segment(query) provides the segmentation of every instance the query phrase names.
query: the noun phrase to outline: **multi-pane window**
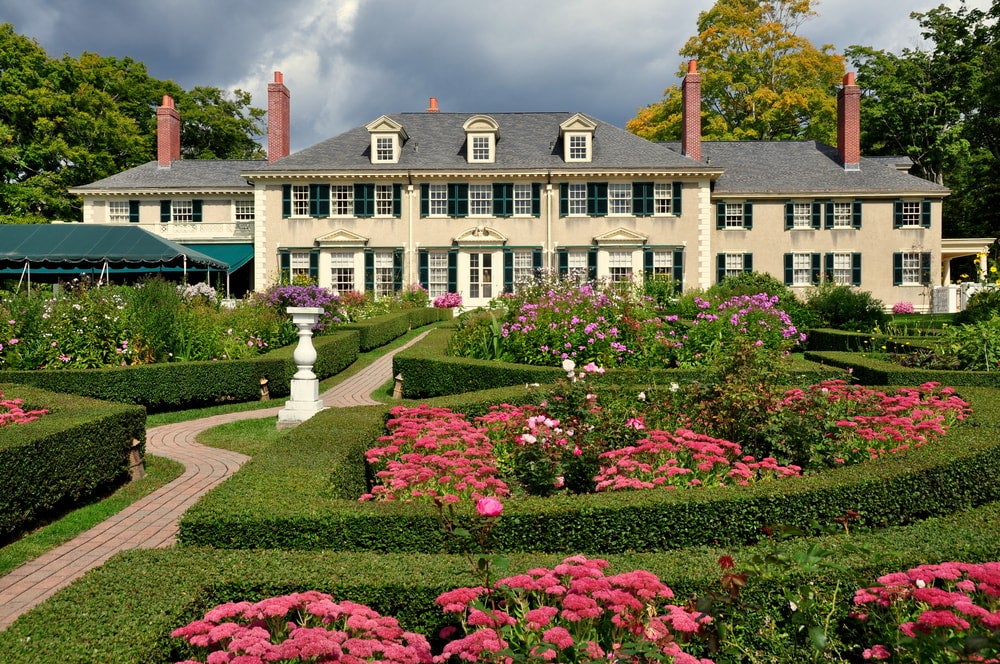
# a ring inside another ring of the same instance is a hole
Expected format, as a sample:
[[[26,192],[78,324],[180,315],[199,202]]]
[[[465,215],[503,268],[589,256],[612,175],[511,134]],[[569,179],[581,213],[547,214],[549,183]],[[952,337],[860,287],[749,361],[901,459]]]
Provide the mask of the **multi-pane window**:
[[[530,283],[533,279],[534,273],[533,257],[531,251],[513,251],[513,274],[514,288],[516,293],[520,286]]]
[[[901,225],[906,226],[920,226],[922,219],[921,210],[922,206],[920,201],[903,201],[901,204]]]
[[[434,216],[445,216],[448,212],[448,188],[446,184],[432,184],[428,186],[429,215]]]
[[[613,183],[608,185],[608,204],[609,214],[618,215],[624,215],[631,214],[632,210],[632,184]]]
[[[532,215],[532,184],[515,184],[513,188],[513,203],[514,207],[513,212],[515,216],[528,216]]]
[[[792,257],[792,285],[799,286],[810,285],[812,282],[812,254],[808,253],[795,253]]]
[[[310,193],[308,185],[291,185],[291,212],[292,216],[309,216]]]
[[[492,199],[493,189],[491,184],[474,184],[469,186],[468,193],[468,212],[469,216],[488,216],[492,215],[493,209],[493,201]]]
[[[669,214],[673,213],[672,204],[672,185],[669,183],[656,183],[654,186],[654,214]]]
[[[471,253],[469,256],[470,260],[469,283],[469,293],[471,298],[492,298],[492,254],[488,253]]]
[[[478,162],[487,162],[491,161],[491,142],[489,136],[473,136],[471,140],[472,146],[472,156],[471,161]]]
[[[193,207],[193,200],[171,200],[171,221],[178,222],[190,222],[194,220]]]
[[[578,273],[582,272],[585,275],[588,269],[588,256],[586,251],[581,250],[575,251],[572,250],[567,252],[567,262],[568,268],[571,273]]]
[[[792,227],[799,229],[813,229],[812,216],[812,205],[809,203],[794,203],[792,207]]]
[[[352,216],[354,213],[354,189],[353,185],[331,185],[330,189],[331,211],[331,215],[336,216]]]
[[[723,275],[725,278],[738,276],[744,273],[745,258],[743,253],[727,253],[724,257],[724,273]]]
[[[393,216],[393,186],[390,184],[379,184],[375,186],[375,216]]]
[[[234,215],[235,221],[253,221],[255,218],[255,207],[253,199],[234,200]]]
[[[569,159],[574,160],[588,160],[588,143],[586,135],[571,135],[568,137],[569,141]]]
[[[130,214],[129,201],[109,201],[108,206],[108,221],[111,223],[127,223],[130,219]]]
[[[852,254],[848,253],[835,253],[832,260],[833,264],[832,273],[830,277],[834,283],[851,285],[853,282],[853,271]]]
[[[354,267],[354,256],[353,252],[331,252],[330,256],[331,262],[331,289],[336,292],[340,293],[355,290]]]
[[[310,252],[291,252],[289,256],[289,276],[293,282],[298,278],[303,279],[308,279],[311,273],[310,268]]]
[[[394,138],[390,136],[384,137],[376,137],[375,141],[376,145],[376,161],[381,162],[390,162],[394,161]]]
[[[568,213],[571,215],[585,215],[587,212],[587,189],[586,184],[580,183],[571,183],[568,187]]]
[[[428,252],[428,294],[431,299],[447,294],[448,289],[448,256],[446,252]]]
[[[725,203],[725,228],[744,228],[744,205],[741,203]]]
[[[902,255],[902,262],[901,283],[904,285],[916,285],[922,283],[921,254],[918,252],[904,252]]]
[[[392,252],[375,252],[374,257],[374,283],[375,295],[379,297],[393,296],[394,292],[395,283],[394,274],[394,258]]]
[[[628,251],[608,251],[609,269],[609,277],[610,281],[617,282],[627,281],[631,279],[632,275],[632,252]]]
[[[833,228],[853,228],[853,223],[852,204],[849,202],[832,202],[833,209],[832,216],[832,224]],[[919,214],[918,216],[918,224],[919,222]]]
[[[659,277],[672,277],[673,273],[673,251],[653,251],[653,255],[652,276]]]

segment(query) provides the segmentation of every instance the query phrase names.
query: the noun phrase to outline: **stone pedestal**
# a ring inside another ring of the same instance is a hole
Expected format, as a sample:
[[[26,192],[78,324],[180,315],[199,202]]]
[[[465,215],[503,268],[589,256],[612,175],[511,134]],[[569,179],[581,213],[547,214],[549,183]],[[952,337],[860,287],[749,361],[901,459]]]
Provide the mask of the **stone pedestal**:
[[[290,397],[283,408],[279,411],[277,425],[279,429],[293,427],[307,420],[325,407],[319,397],[319,381],[312,369],[318,355],[312,343],[312,329],[318,321],[323,312],[321,307],[288,307],[286,311],[292,316],[292,321],[297,327],[299,338],[298,343],[293,353],[293,360],[297,368],[290,385]]]

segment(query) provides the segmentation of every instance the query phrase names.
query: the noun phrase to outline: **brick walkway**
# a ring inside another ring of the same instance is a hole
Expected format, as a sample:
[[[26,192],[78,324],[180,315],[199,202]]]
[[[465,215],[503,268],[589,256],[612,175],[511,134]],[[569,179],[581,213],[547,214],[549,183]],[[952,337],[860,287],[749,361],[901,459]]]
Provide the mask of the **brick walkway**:
[[[249,458],[243,454],[203,446],[194,441],[201,431],[222,424],[243,419],[275,417],[281,408],[277,406],[269,409],[231,413],[148,429],[146,449],[148,453],[178,461],[186,467],[178,478],[70,541],[25,564],[0,578],[0,630],[6,629],[17,617],[45,600],[89,570],[100,565],[118,552],[129,549],[166,547],[174,544],[181,515],[206,492],[234,473]],[[326,406],[341,407],[378,404],[369,395],[391,378],[392,355],[423,338],[423,333],[400,348],[382,356],[356,374],[323,393],[320,397]]]

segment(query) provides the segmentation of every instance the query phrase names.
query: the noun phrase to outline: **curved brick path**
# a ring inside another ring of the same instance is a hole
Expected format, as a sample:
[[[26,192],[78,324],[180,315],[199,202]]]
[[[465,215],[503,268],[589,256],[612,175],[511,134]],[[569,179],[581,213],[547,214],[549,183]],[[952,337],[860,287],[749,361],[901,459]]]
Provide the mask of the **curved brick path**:
[[[148,453],[178,461],[186,467],[178,478],[77,537],[0,577],[0,630],[5,629],[18,617],[120,551],[136,548],[157,548],[174,544],[180,517],[199,497],[235,472],[249,457],[239,453],[207,447],[194,442],[196,437],[203,430],[225,423],[243,419],[275,417],[281,408],[277,406],[269,409],[230,413],[148,429],[146,449]],[[419,341],[426,331],[403,346],[380,357],[356,374],[323,393],[320,397],[326,406],[335,407],[379,404],[369,395],[391,377],[392,355]]]

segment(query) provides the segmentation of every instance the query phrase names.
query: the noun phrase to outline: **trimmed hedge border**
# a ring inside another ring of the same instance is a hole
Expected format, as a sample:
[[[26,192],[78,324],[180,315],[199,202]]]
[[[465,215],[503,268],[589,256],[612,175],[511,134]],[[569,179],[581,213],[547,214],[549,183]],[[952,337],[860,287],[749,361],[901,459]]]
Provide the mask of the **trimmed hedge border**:
[[[852,510],[859,514],[859,525],[870,527],[905,524],[1000,499],[1000,444],[994,428],[965,423],[931,445],[856,466],[743,487],[707,488],[694,491],[645,491],[509,500],[503,520],[491,531],[495,548],[506,551],[619,553],[629,551],[656,551],[703,545],[735,545],[755,542],[765,537],[763,526],[778,524],[806,527],[813,521],[828,523]],[[180,526],[179,540],[187,545],[245,549],[257,548],[432,553],[446,549],[434,507],[421,504],[361,503],[354,499],[364,491],[364,452],[381,432],[388,406],[323,411],[295,430],[288,444],[272,453],[259,455],[185,514]],[[528,392],[522,387],[467,394],[457,398],[428,400],[435,405],[480,412],[493,403],[524,401]],[[975,421],[997,421],[979,393],[963,394],[978,411]]]
[[[455,332],[455,327],[442,327],[431,332],[419,345],[396,354],[393,359],[393,375],[403,374],[403,397],[407,399],[424,399],[478,391],[507,386],[550,383],[566,375],[560,367],[539,366],[451,356],[446,354],[449,337]],[[616,369],[607,375],[612,380],[623,385],[650,384],[668,385],[672,382],[696,380],[705,373],[700,369]],[[817,381],[840,374],[813,362],[790,360],[790,370],[797,378],[810,377]]]
[[[903,336],[895,335],[891,337],[884,334],[863,333],[824,328],[808,330],[806,347],[811,351],[870,352],[877,339],[878,345],[885,346],[886,352],[910,352],[916,347],[923,347],[931,345],[935,340],[926,336]]]
[[[222,602],[260,599],[297,591],[314,590],[331,593],[337,599],[361,602],[386,615],[396,616],[404,628],[433,636],[446,622],[433,600],[442,591],[472,583],[463,557],[442,555],[269,551],[227,551],[185,547],[125,552],[23,616],[0,635],[0,648],[6,664],[32,664],[44,662],[125,664],[182,660],[189,654],[181,640],[169,638],[170,631],[202,616],[206,610]],[[986,562],[1000,559],[1000,506],[996,504],[906,526],[865,533],[854,530],[850,537],[828,536],[787,543],[786,551],[803,551],[813,544],[837,551],[826,561],[837,566],[838,572],[808,577],[815,590],[829,596],[839,582],[838,612],[830,624],[844,625],[851,590],[871,584],[878,575],[922,564],[947,561]],[[720,590],[717,559],[732,554],[738,565],[772,550],[772,543],[736,549],[700,548],[672,552],[605,555],[615,573],[644,568],[658,575],[681,599]],[[803,582],[801,577],[777,573],[765,582],[744,589],[744,602],[776,612],[788,605],[783,590]],[[510,566],[503,574],[513,574],[538,566],[552,566],[563,557],[556,555],[509,555]],[[848,543],[863,550],[852,553],[838,546]]]
[[[242,402],[259,400],[261,379],[266,379],[271,397],[281,397],[289,395],[291,379],[296,370],[292,357],[295,344],[246,360],[169,363],[86,370],[20,371],[1,371],[0,381],[30,385],[55,392],[69,393],[103,400],[143,405],[151,412],[186,409],[222,402]],[[314,337],[313,343],[318,355],[314,371],[320,379],[335,375],[352,364],[360,353],[385,344],[415,327],[423,326],[443,319],[441,310],[428,308],[404,310],[346,326],[328,335]]]
[[[0,426],[0,520],[0,541],[5,541],[39,524],[43,519],[65,508],[123,483],[129,479],[130,453],[136,440],[140,453],[145,449],[145,411],[141,407],[112,403],[45,391],[21,385],[0,384],[0,390],[7,398],[21,398],[29,408],[47,408],[50,412],[29,425]]]
[[[904,367],[892,362],[847,352],[819,352],[807,351],[804,356],[811,361],[851,371],[855,380],[866,385],[914,386],[929,382],[935,382],[955,387],[971,386],[976,387],[1000,388],[1000,371],[992,372],[961,370],[936,370]]]

